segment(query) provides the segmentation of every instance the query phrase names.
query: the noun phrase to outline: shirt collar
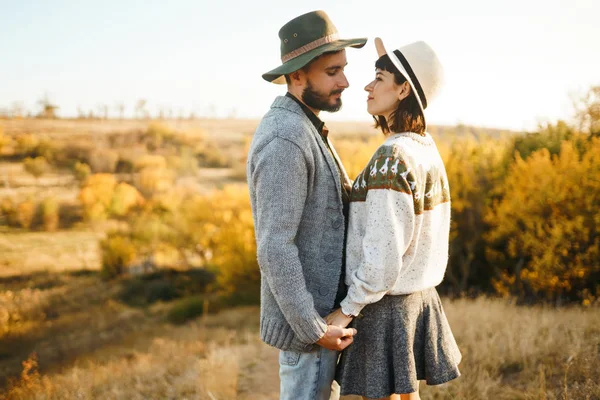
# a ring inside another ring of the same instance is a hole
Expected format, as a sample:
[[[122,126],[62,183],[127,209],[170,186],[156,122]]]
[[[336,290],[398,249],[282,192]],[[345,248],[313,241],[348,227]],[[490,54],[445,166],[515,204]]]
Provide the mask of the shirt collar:
[[[325,126],[324,122],[317,117],[312,110],[309,109],[306,105],[293,95],[291,93],[287,92],[285,96],[293,100],[300,106],[311,122],[315,127],[320,135],[326,138],[328,134],[328,130]]]

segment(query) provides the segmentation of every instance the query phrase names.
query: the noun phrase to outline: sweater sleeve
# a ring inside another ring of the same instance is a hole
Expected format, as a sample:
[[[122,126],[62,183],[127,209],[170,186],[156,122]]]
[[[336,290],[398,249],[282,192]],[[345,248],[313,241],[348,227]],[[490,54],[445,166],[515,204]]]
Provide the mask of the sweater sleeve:
[[[275,138],[258,153],[250,177],[254,184],[256,195],[256,216],[257,256],[261,271],[285,318],[299,339],[306,343],[314,343],[324,335],[328,325],[315,309],[313,298],[307,288],[295,240],[304,209],[307,194],[308,174],[304,155],[296,144],[284,138]]]
[[[365,232],[360,245],[360,265],[351,273],[347,296],[341,303],[342,311],[347,314],[358,315],[365,306],[378,301],[393,288],[402,268],[403,256],[410,243],[413,234],[415,222],[414,205],[412,195],[388,187],[380,189],[369,189],[365,200],[366,216]],[[401,185],[408,188],[408,182]]]

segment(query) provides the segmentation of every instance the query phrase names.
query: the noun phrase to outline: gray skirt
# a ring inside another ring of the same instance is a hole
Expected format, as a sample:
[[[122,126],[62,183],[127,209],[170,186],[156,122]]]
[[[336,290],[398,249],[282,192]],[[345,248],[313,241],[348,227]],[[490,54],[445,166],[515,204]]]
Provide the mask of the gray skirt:
[[[411,393],[418,390],[418,381],[423,380],[430,385],[442,384],[460,376],[458,365],[461,360],[461,355],[450,328],[438,294],[435,287],[407,295],[385,296],[379,301],[366,306],[362,312],[363,317],[354,319],[350,326],[356,328],[358,332],[353,343],[342,353],[336,373],[336,379],[340,385],[342,395],[356,394],[369,398],[379,398],[397,394]]]

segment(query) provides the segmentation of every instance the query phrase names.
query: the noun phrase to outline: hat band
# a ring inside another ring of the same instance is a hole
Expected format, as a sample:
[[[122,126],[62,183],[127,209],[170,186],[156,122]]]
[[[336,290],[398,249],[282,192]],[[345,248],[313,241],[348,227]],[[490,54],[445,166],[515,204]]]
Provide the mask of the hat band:
[[[423,109],[427,109],[427,101],[420,83],[413,71],[410,65],[404,56],[399,50],[395,50],[393,53],[399,60],[406,70],[415,86],[418,95],[421,100],[423,105]]]
[[[299,56],[317,48],[321,46],[335,41],[339,39],[339,35],[336,31],[336,33],[323,37],[307,44],[286,54],[281,57],[282,62],[284,63]]]

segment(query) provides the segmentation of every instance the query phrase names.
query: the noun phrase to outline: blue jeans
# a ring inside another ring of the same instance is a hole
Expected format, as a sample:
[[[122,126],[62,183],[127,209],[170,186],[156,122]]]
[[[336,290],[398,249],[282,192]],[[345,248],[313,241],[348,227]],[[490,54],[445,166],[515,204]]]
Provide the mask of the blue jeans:
[[[280,372],[280,400],[338,400],[340,395],[339,386],[334,380],[339,352],[318,347],[318,349],[308,353],[300,353],[292,351],[280,351],[279,358]]]

